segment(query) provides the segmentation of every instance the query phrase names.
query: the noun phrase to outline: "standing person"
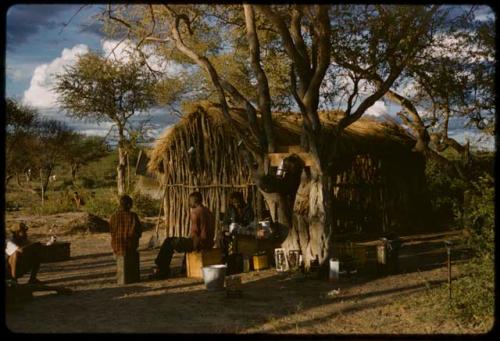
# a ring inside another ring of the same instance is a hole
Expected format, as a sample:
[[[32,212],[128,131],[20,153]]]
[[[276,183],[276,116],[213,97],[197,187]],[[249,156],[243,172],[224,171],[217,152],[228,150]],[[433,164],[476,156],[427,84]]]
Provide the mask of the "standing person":
[[[120,207],[118,211],[112,215],[109,222],[111,237],[111,245],[114,253],[118,260],[121,257],[125,258],[125,263],[127,263],[127,259],[136,260],[137,264],[134,263],[134,267],[139,268],[138,259],[139,256],[137,250],[140,238],[142,234],[142,228],[140,220],[136,213],[130,211],[132,207],[133,203],[132,199],[127,195],[120,196]],[[129,265],[125,264],[125,268]]]
[[[10,228],[11,237],[6,239],[7,272],[7,277],[17,282],[17,279],[29,271],[31,271],[29,281],[30,284],[41,284],[43,283],[36,278],[40,267],[40,261],[43,250],[43,246],[40,242],[31,243],[28,239],[28,235],[27,233],[28,227],[22,222]]]
[[[210,210],[202,204],[202,196],[200,192],[192,192],[189,196],[190,217],[191,229],[189,238],[179,237],[168,237],[163,243],[155,260],[156,267],[153,274],[149,277],[152,279],[164,279],[170,277],[170,264],[174,251],[179,252],[189,252],[210,249],[214,246],[214,242],[215,224],[214,217]]]

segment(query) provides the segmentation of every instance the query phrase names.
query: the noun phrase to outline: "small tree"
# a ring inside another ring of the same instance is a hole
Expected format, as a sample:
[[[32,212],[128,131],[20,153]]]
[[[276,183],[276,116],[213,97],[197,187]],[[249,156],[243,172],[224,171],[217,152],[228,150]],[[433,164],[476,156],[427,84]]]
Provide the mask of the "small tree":
[[[15,176],[18,184],[20,188],[24,189],[20,182],[19,176],[27,169],[30,162],[30,156],[32,152],[31,146],[34,140],[34,131],[36,127],[38,119],[38,114],[34,109],[20,104],[12,98],[6,98],[6,127],[5,131],[6,141],[6,177],[5,179],[6,183]]]
[[[81,167],[89,163],[100,159],[108,153],[108,148],[103,137],[95,136],[85,136],[81,134],[75,133],[71,136],[69,143],[64,150],[62,157],[65,163],[70,167],[72,182],[75,182],[77,174]]]
[[[154,88],[157,79],[144,67],[143,63],[131,56],[130,61],[122,61],[114,59],[108,59],[93,52],[80,56],[75,66],[67,67],[63,73],[56,76],[56,83],[54,90],[59,96],[58,100],[61,108],[67,111],[69,116],[83,120],[98,122],[112,122],[117,131],[118,137],[118,149],[119,161],[117,169],[117,187],[119,195],[125,193],[127,161],[127,150],[126,146],[129,139],[128,129],[131,117],[152,107],[155,103]]]
[[[74,133],[71,128],[61,121],[53,120],[41,120],[37,126],[36,133],[36,139],[33,145],[33,152],[31,160],[32,163],[38,171],[39,176],[41,196],[43,205],[45,198],[45,194],[48,188],[50,177],[57,164],[61,163],[63,152],[71,139],[71,138]]]

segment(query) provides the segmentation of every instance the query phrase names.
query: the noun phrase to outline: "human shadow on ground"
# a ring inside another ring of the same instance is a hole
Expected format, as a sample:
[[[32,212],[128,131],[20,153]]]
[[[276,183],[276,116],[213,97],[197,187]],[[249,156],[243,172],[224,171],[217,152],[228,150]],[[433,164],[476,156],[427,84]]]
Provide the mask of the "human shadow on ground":
[[[439,285],[444,280],[402,286],[355,295],[330,298],[326,295],[332,288],[331,284],[323,281],[292,279],[286,274],[275,273],[267,277],[259,278],[243,283],[243,297],[239,299],[227,298],[224,291],[207,291],[201,282],[187,279],[185,283],[169,285],[169,280],[160,282],[161,286],[153,288],[140,283],[110,288],[91,289],[75,292],[70,298],[66,296],[42,297],[35,302],[30,303],[31,308],[24,311],[23,318],[29,318],[31,314],[33,319],[37,320],[33,325],[23,324],[19,315],[14,320],[12,328],[28,328],[20,331],[43,331],[50,327],[52,332],[74,332],[78,331],[109,332],[171,332],[175,333],[198,332],[240,332],[262,327],[261,332],[282,332],[298,326],[303,328],[329,320],[340,314],[344,315],[388,304],[393,300],[411,293],[424,290],[429,286]],[[309,318],[308,311],[323,306],[339,303],[339,300],[352,301],[335,306],[331,306],[326,310]],[[307,314],[298,322],[289,323],[285,318],[299,314]],[[38,315],[47,308],[55,312],[50,316]],[[271,321],[277,321],[271,329],[265,325]],[[52,322],[57,320],[58,324],[53,327]],[[188,290],[176,291],[181,288]],[[47,327],[43,326],[44,319]]]
[[[441,284],[444,280],[426,281],[413,279],[414,283],[405,285],[404,279],[400,279],[398,284],[389,282],[390,287],[369,292],[351,293],[351,289],[368,282],[381,279],[376,273],[374,264],[367,261],[367,267],[351,280],[343,281],[334,286],[326,281],[309,279],[284,273],[275,273],[263,278],[251,273],[244,277],[249,279],[242,284],[243,295],[242,299],[228,299],[223,291],[213,292],[205,290],[201,280],[177,279],[174,285],[171,280],[158,281],[152,284],[142,276],[142,282],[121,287],[116,285],[116,269],[105,272],[92,272],[49,280],[45,283],[67,283],[82,282],[94,285],[111,284],[110,288],[87,288],[76,291],[70,298],[61,296],[43,296],[29,303],[32,309],[24,311],[23,316],[18,315],[15,324],[24,328],[42,330],[44,320],[50,325],[42,311],[51,311],[63,321],[50,330],[55,331],[169,332],[239,332],[259,328],[267,323],[270,329],[262,328],[263,332],[282,332],[294,327],[307,328],[333,318],[339,314],[349,314],[389,304],[391,300]],[[402,245],[399,259],[401,272],[408,273],[442,267],[447,256],[442,242],[426,242],[415,245]],[[290,323],[284,318],[337,302],[339,306],[330,307],[318,316],[301,318],[298,322]],[[471,256],[465,249],[462,255],[457,249],[451,256],[455,263]],[[22,324],[21,318],[31,318],[38,321],[33,325]],[[334,287],[340,289],[340,295],[332,297],[328,295]],[[141,255],[141,272],[143,276],[148,270]],[[180,265],[181,255],[176,255],[175,262]],[[279,322],[277,326],[272,326],[273,319]],[[112,323],[108,324],[109,316],[113,316]],[[340,301],[354,301],[341,305]]]

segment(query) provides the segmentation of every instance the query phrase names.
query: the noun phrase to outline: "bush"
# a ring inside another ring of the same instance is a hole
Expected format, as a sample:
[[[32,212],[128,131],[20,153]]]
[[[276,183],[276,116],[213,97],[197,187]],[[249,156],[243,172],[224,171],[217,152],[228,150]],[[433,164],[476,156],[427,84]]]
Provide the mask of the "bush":
[[[466,188],[466,183],[460,179],[449,175],[434,161],[429,160],[426,165],[426,181],[432,208],[432,215],[436,224],[440,226],[445,226],[461,224],[461,220],[463,207],[464,192]]]
[[[144,195],[138,194],[134,194],[133,197],[135,211],[141,216],[151,217],[152,216],[157,216],[159,212],[160,206],[160,200],[154,199]]]
[[[78,187],[90,189],[91,188],[95,188],[96,182],[93,178],[84,176],[80,177],[82,178],[76,180],[75,183],[77,186]]]
[[[48,197],[44,202],[43,207],[41,204],[41,199],[39,204],[30,206],[29,211],[34,214],[48,215],[53,214],[63,213],[76,211],[76,207],[72,200],[72,198],[68,192],[64,192],[60,193],[56,192],[51,192]]]
[[[494,221],[495,217],[494,204],[494,188],[493,179],[488,175],[484,175],[476,182],[477,192],[471,195],[465,206],[466,215],[471,224],[469,229],[470,235],[467,242],[473,251],[475,256],[471,261],[461,266],[459,271],[467,276],[456,280],[452,285],[453,297],[450,307],[452,314],[463,323],[475,327],[482,326],[493,318],[494,310]]]
[[[96,192],[95,196],[89,195],[89,193],[83,193],[82,196],[85,200],[85,204],[83,207],[84,210],[89,213],[100,217],[107,218],[111,216],[118,208],[118,202],[115,191],[111,189],[107,189],[102,191]]]

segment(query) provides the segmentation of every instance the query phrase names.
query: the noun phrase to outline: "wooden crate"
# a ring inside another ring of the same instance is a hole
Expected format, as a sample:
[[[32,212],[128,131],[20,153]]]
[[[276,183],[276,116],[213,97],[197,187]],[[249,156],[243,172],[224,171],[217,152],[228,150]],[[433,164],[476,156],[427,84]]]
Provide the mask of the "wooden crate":
[[[57,242],[51,245],[43,245],[42,262],[45,263],[64,261],[70,259],[70,248],[71,242]]]
[[[186,258],[186,271],[187,277],[194,278],[203,278],[202,271],[202,267],[217,264],[221,264],[223,256],[220,248],[214,248],[213,249],[200,251],[201,252],[191,252],[187,253]]]

